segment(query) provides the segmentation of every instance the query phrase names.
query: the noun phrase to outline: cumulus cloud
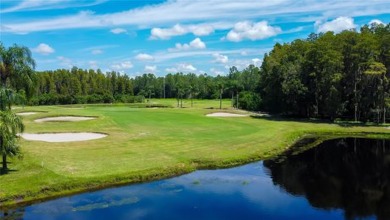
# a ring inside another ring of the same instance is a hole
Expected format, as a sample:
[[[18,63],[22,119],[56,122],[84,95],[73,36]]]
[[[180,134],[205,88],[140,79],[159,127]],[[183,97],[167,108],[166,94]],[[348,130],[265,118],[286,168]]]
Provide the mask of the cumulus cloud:
[[[243,22],[239,22],[235,24],[233,29],[229,31],[226,37],[226,39],[230,41],[237,42],[247,39],[254,41],[255,40],[259,40],[271,37],[276,35],[282,32],[281,28],[279,27],[275,27],[268,25],[268,21],[260,21],[262,22],[253,23],[249,21],[245,21]]]
[[[55,52],[55,50],[51,47],[48,45],[44,43],[42,43],[37,46],[37,47],[32,49],[32,51],[36,52],[43,55],[48,55]]]
[[[253,64],[256,66],[260,66],[262,64],[262,60],[258,58],[253,58],[255,59],[252,59]]]
[[[186,44],[176,43],[175,48],[170,48],[169,51],[179,51],[183,50],[198,49],[204,49],[206,48],[206,44],[199,38],[196,38],[188,44]]]
[[[352,18],[348,17],[339,17],[335,19],[324,23],[323,23],[320,21],[316,21],[315,24],[316,29],[317,27],[317,32],[323,32],[332,31],[336,33],[338,33],[344,30],[352,29],[356,28],[356,24],[354,24],[354,20]]]
[[[144,69],[144,72],[151,73],[156,73],[157,69],[158,68],[154,65],[155,66],[150,66],[146,65]]]
[[[122,28],[114,28],[116,29],[111,29],[110,32],[114,34],[118,34],[127,33],[127,30],[126,30]]]
[[[133,66],[132,62],[130,61],[122,61],[124,62],[112,64],[111,67],[113,69],[118,71],[122,71],[127,69],[131,69]]]
[[[167,68],[164,70],[168,73],[177,73],[178,72],[177,68],[173,67],[169,68]]]
[[[140,61],[153,61],[154,59],[155,58],[151,55],[145,53],[141,53],[139,54],[134,58]]]
[[[218,63],[222,63],[223,64],[227,63],[229,59],[227,58],[229,57],[218,53],[214,53],[216,54],[213,54],[214,59],[215,58],[214,62]]]
[[[151,34],[150,39],[161,39],[166,40],[171,38],[171,37],[184,35],[190,33],[191,33],[197,36],[206,36],[214,32],[215,28],[210,24],[189,25],[183,25],[177,24],[170,28],[152,28],[151,30]]]
[[[225,75],[225,72],[214,68],[211,68],[210,71],[211,74],[216,75]]]
[[[184,63],[180,63],[182,64],[177,64],[176,67],[166,68],[165,71],[169,73],[186,72],[195,72],[197,70],[192,64]]]
[[[96,55],[104,53],[103,52],[103,51],[99,49],[95,49],[91,51],[91,54]]]
[[[378,19],[374,19],[370,21],[369,24],[370,25],[375,24],[373,23],[380,24],[385,24],[380,20]]]

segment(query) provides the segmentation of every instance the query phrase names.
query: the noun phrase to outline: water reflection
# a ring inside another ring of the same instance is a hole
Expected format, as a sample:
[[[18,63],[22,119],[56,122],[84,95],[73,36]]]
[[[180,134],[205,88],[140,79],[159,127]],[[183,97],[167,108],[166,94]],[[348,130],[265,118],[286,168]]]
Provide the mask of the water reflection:
[[[376,216],[380,219],[390,219],[390,191],[388,185],[390,172],[389,168],[390,158],[389,142],[376,141],[359,139],[341,139],[327,142],[315,148],[297,155],[289,155],[266,161],[228,169],[198,171],[174,178],[148,183],[132,185],[108,189],[61,198],[12,210],[0,210],[0,219],[95,219],[251,219],[312,219],[321,220],[365,217],[372,220]]]
[[[379,219],[390,219],[390,141],[381,140],[361,139],[347,138],[327,141],[314,148],[297,155],[288,155],[282,159],[278,158],[272,160],[264,161],[264,166],[270,170],[271,177],[274,183],[289,193],[295,195],[304,195],[312,206],[323,209],[329,209],[340,208],[344,210],[346,220],[350,219],[373,216],[374,215]]]

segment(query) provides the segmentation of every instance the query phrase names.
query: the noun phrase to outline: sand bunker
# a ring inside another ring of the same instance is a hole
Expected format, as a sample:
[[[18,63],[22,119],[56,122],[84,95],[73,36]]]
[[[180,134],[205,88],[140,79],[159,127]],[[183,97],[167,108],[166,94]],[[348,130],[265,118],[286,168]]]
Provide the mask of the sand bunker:
[[[228,113],[222,112],[219,112],[215,113],[208,114],[205,116],[212,117],[246,117],[249,115],[239,114]]]
[[[84,141],[103,138],[107,136],[106,134],[98,133],[93,133],[84,132],[80,133],[42,133],[38,134],[24,133],[20,135],[23,138],[27,140],[35,141],[54,142],[67,142]]]
[[[91,117],[77,116],[61,116],[59,117],[51,117],[36,119],[35,122],[67,122],[84,121],[89,120],[96,119],[95,117]]]
[[[20,113],[16,113],[16,115],[23,116],[33,115],[39,113],[37,112],[18,112]]]

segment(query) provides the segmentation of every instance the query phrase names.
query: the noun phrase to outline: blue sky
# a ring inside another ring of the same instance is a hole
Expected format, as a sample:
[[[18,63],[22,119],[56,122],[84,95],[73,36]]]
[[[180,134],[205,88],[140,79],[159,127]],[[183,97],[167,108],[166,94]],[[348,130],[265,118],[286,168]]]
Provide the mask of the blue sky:
[[[6,47],[16,43],[30,48],[37,63],[36,70],[50,70],[75,66],[86,69],[100,69],[104,72],[114,70],[134,76],[146,73],[153,73],[159,76],[178,71],[184,72],[205,73],[210,75],[225,74],[232,65],[241,69],[250,64],[260,65],[264,54],[270,51],[276,42],[283,43],[299,38],[306,38],[308,34],[329,31],[339,32],[345,29],[358,28],[372,22],[390,23],[390,0],[373,0],[369,1],[349,0],[342,1],[330,0],[319,1],[315,0],[268,0],[264,1],[246,0],[237,1],[225,0],[171,0],[167,1],[153,0],[149,1],[133,0],[0,0],[0,27],[1,41]]]

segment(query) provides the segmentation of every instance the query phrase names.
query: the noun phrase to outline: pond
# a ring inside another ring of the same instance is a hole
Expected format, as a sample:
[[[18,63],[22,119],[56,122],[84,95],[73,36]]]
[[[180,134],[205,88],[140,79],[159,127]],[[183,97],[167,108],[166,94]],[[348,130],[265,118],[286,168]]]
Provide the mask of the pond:
[[[0,217],[6,215],[6,219],[162,219],[390,219],[390,140],[357,139],[346,138],[327,141],[314,148],[298,153],[296,149],[271,160],[262,161],[238,167],[226,169],[197,171],[186,175],[159,181],[113,188],[61,198],[12,210],[0,211]]]

